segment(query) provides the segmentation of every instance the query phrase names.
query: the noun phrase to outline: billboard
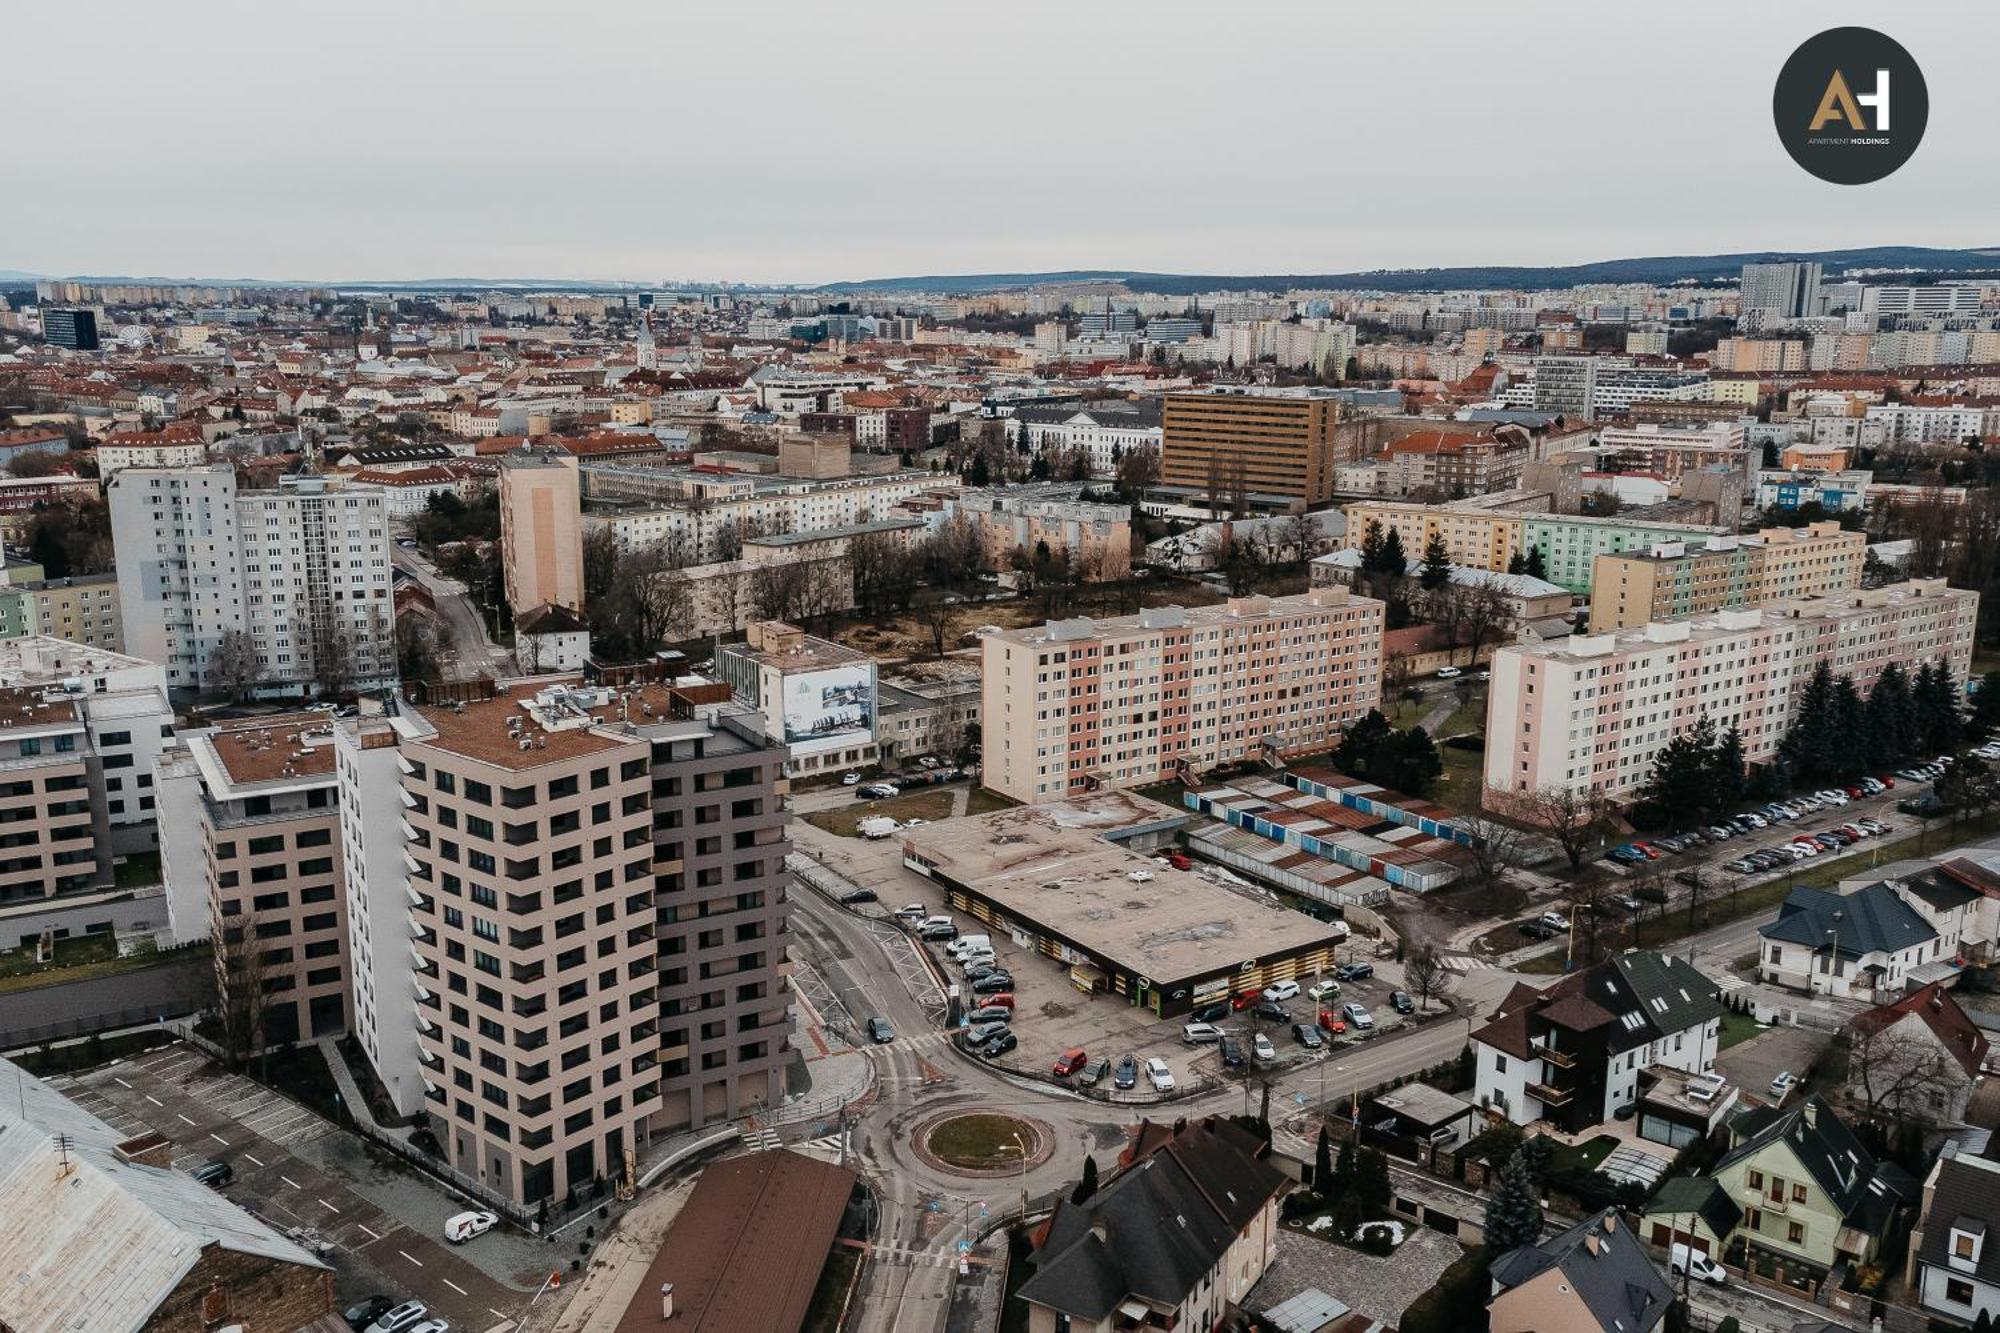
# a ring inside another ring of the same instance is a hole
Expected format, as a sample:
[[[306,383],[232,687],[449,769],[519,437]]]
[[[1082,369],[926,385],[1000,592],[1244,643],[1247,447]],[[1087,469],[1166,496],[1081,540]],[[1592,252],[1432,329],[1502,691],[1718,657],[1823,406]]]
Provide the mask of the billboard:
[[[786,675],[784,679],[782,717],[785,741],[795,754],[805,755],[871,740],[875,708],[875,687],[873,663]]]

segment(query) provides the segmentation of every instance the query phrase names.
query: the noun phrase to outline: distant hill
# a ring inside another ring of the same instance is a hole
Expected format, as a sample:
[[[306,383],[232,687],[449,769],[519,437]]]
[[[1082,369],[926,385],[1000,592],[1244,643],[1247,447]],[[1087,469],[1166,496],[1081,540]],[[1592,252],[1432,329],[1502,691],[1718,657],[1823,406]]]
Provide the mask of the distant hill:
[[[1818,260],[1829,276],[1855,269],[1907,269],[1932,274],[2000,272],[2000,246],[1991,250],[1884,246],[1814,252],[1759,251],[1727,254],[1616,259],[1568,266],[1469,266],[1309,274],[1165,274],[1106,269],[1024,273],[896,277],[826,284],[823,290],[892,292],[922,291],[976,294],[1031,285],[1101,281],[1123,282],[1134,289],[1176,295],[1228,289],[1284,290],[1289,288],[1406,291],[1470,288],[1550,288],[1592,283],[1667,284],[1682,280],[1707,281],[1736,277],[1744,264],[1780,260]]]

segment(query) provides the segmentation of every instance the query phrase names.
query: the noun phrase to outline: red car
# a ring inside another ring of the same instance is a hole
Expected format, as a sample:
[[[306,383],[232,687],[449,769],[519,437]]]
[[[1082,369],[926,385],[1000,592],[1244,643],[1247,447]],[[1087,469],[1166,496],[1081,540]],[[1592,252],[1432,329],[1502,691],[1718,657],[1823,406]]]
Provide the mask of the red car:
[[[1177,852],[1170,852],[1166,854],[1166,859],[1171,868],[1183,871],[1191,869],[1192,864],[1191,859],[1184,854]]]
[[[1346,1030],[1346,1023],[1336,1010],[1322,1009],[1318,1015],[1318,1025],[1323,1029],[1334,1034],[1344,1034]]]
[[[1876,780],[1882,784],[1885,790],[1894,788],[1896,784],[1895,776],[1888,774],[1877,775]]]
[[[1662,858],[1663,854],[1661,850],[1645,842],[1634,842],[1633,845],[1650,860],[1658,860]]]
[[[1248,1008],[1256,1004],[1262,996],[1260,990],[1233,995],[1230,1001],[1231,1009],[1239,1011]]]
[[[1057,1077],[1067,1077],[1082,1069],[1087,1062],[1086,1051],[1082,1048],[1072,1048],[1062,1053],[1053,1064],[1053,1074]]]
[[[1015,1008],[1015,998],[1011,993],[1003,992],[978,998],[982,1007],[997,1007],[1011,1010]]]

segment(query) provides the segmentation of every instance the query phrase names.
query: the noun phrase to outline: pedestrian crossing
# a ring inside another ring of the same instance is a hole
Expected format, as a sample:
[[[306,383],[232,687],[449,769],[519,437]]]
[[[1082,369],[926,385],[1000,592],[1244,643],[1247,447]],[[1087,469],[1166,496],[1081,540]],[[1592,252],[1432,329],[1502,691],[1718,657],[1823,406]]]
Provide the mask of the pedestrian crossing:
[[[1719,990],[1726,992],[1731,992],[1748,988],[1751,983],[1743,978],[1732,974],[1715,979]]]
[[[1461,974],[1477,970],[1490,969],[1495,965],[1489,961],[1462,954],[1447,954],[1440,957],[1440,961],[1447,970]]]
[[[746,1130],[742,1137],[743,1145],[752,1151],[766,1151],[783,1147],[783,1140],[776,1131],[768,1128]]]

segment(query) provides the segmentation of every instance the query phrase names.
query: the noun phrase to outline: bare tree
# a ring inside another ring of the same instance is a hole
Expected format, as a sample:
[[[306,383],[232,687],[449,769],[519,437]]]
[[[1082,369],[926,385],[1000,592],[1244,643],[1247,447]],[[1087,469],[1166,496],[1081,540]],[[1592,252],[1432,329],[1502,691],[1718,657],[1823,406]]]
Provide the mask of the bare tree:
[[[1441,998],[1448,991],[1454,976],[1433,944],[1425,943],[1404,962],[1404,986],[1418,1001],[1420,1011],[1427,1008],[1432,998]]]
[[[250,915],[225,916],[213,953],[218,1021],[224,1054],[230,1063],[239,1065],[262,1050],[265,1038],[265,1016],[268,998],[263,944],[257,935],[258,917]]]
[[[230,629],[224,631],[216,647],[211,653],[207,667],[207,675],[210,683],[227,695],[231,702],[241,703],[265,677],[265,671],[250,635],[242,630]]]
[[[1453,823],[1470,835],[1471,841],[1466,850],[1474,884],[1490,894],[1504,883],[1508,872],[1520,864],[1527,847],[1527,836],[1520,828],[1483,815],[1475,814],[1454,818]]]
[[[1866,1013],[1850,1024],[1841,1039],[1847,1061],[1847,1090],[1869,1119],[1885,1124],[1907,1122],[1933,1129],[1954,1117],[1956,1095],[1968,1081],[1953,1055],[1917,1020],[1884,1021],[1887,1016]]]
[[[314,618],[311,633],[312,682],[321,697],[337,699],[348,693],[354,686],[357,679],[354,641],[346,628],[333,620],[330,613]]]
[[[725,518],[717,527],[712,538],[715,560],[719,562],[728,562],[741,558],[743,546],[743,535],[735,521]]]
[[[800,609],[805,596],[806,570],[798,561],[760,565],[752,575],[751,596],[760,618],[790,623],[800,618]]]
[[[692,590],[683,566],[672,564],[672,554],[663,544],[628,555],[621,562],[619,582],[614,594],[619,610],[626,619],[634,639],[642,651],[650,651],[670,639],[686,637],[692,618],[693,605]]]
[[[1599,787],[1577,788],[1549,786],[1511,798],[1518,816],[1537,831],[1546,835],[1560,847],[1573,870],[1579,869],[1601,840],[1608,827],[1613,808],[1612,804]]]
[[[1496,587],[1489,583],[1481,583],[1463,590],[1462,613],[1464,631],[1471,650],[1470,662],[1476,665],[1481,648],[1488,639],[1497,636],[1510,621],[1510,610],[1506,596]]]
[[[915,610],[919,620],[931,637],[934,656],[941,658],[946,654],[947,646],[956,641],[961,606],[954,596],[942,589],[929,589],[917,601]]]

